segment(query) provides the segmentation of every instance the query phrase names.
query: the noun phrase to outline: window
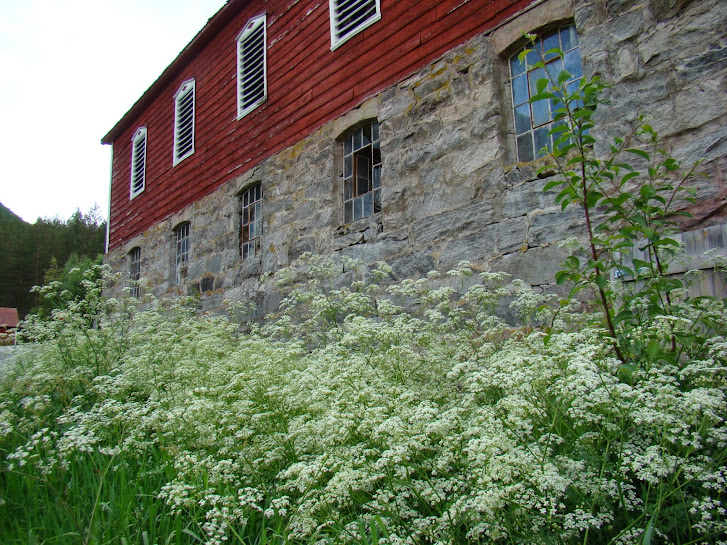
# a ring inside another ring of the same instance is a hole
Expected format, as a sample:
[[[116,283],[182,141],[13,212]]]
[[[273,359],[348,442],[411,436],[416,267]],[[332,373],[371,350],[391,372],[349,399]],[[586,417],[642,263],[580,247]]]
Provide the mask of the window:
[[[343,159],[344,191],[344,223],[348,223],[374,214],[381,211],[381,157],[379,137],[379,127],[377,122],[372,122],[356,129],[344,139],[343,146],[344,150]]]
[[[130,293],[131,297],[138,298],[139,294],[139,284],[141,268],[141,263],[140,248],[135,246],[128,254],[129,260],[129,279]]]
[[[329,0],[330,4],[331,50],[335,49],[349,39],[381,18],[380,0]]]
[[[261,245],[262,223],[262,191],[261,184],[259,183],[243,191],[241,198],[241,255],[243,260],[256,256],[260,253]]]
[[[147,131],[146,127],[139,127],[132,138],[131,178],[130,183],[130,201],[145,190],[146,151],[147,145]]]
[[[174,231],[174,236],[176,247],[176,257],[175,261],[176,271],[176,278],[177,282],[183,281],[186,276],[186,271],[189,261],[189,246],[190,224],[188,221],[179,225]]]
[[[249,21],[237,39],[237,54],[238,70],[237,74],[238,112],[238,118],[242,117],[266,100],[267,94],[266,67],[266,17],[264,14]]]
[[[195,81],[192,79],[183,83],[175,95],[175,114],[174,137],[174,150],[173,165],[176,165],[184,159],[194,153],[195,104]]]
[[[519,52],[510,58],[510,72],[515,124],[516,143],[518,160],[522,162],[531,161],[543,155],[542,148],[552,148],[553,142],[552,137],[547,134],[552,127],[552,115],[555,107],[553,101],[542,100],[529,105],[528,101],[536,92],[536,81],[548,77],[544,68],[533,68],[540,59],[537,49],[543,55],[551,49],[558,48],[565,54],[563,59],[557,58],[552,54],[545,56],[545,63],[548,74],[555,79],[562,70],[569,72],[572,77],[567,84],[569,89],[577,87],[582,74],[582,69],[578,39],[575,26],[570,25],[539,37],[533,49],[522,62],[518,58]]]

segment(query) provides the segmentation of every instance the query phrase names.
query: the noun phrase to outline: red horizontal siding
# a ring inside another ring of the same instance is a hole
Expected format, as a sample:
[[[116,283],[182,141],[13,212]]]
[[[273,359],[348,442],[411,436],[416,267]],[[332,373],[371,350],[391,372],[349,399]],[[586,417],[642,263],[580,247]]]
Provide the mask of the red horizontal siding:
[[[209,193],[227,181],[302,138],[379,91],[413,73],[453,47],[492,27],[535,0],[381,0],[382,19],[338,48],[330,52],[329,5],[328,0],[254,0],[235,4],[236,14],[207,30],[215,35],[193,43],[200,48],[184,66],[168,70],[148,93],[156,93],[114,128],[110,228],[110,249],[116,248],[130,238]],[[268,36],[268,101],[242,119],[237,121],[235,39],[249,18],[267,12]],[[195,154],[172,168],[174,94],[182,82],[192,77],[196,80]],[[131,138],[137,127],[145,125],[148,129],[146,190],[129,202]]]

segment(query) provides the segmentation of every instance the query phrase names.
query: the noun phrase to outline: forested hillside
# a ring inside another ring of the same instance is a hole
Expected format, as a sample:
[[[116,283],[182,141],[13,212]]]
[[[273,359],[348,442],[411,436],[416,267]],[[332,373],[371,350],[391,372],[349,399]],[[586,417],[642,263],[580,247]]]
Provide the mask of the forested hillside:
[[[54,269],[61,268],[73,254],[94,258],[104,252],[105,232],[105,225],[96,207],[85,214],[78,210],[67,220],[39,218],[32,224],[26,222],[0,203],[0,307],[17,307],[21,318],[38,303],[36,295],[29,292],[33,285],[43,284],[46,273],[53,263]]]

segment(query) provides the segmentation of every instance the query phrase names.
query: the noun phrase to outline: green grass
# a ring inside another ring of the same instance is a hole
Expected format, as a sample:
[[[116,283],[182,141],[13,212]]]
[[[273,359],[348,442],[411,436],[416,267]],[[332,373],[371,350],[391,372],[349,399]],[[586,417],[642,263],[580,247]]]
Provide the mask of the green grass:
[[[203,514],[197,513],[173,514],[170,507],[153,492],[174,477],[174,471],[165,455],[158,450],[150,453],[144,460],[121,455],[111,456],[94,451],[80,454],[64,468],[56,467],[49,473],[43,474],[31,463],[1,474],[4,504],[0,506],[0,534],[5,544],[56,544],[81,543],[85,544],[140,543],[177,545],[200,542],[198,525]]]

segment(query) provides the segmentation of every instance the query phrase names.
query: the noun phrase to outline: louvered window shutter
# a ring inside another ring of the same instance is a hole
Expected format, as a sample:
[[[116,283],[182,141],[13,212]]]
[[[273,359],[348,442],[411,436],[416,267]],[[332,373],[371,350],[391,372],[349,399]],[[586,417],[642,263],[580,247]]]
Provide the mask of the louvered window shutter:
[[[266,100],[267,94],[266,67],[266,18],[264,14],[249,21],[237,39],[238,79],[238,118],[242,117]]]
[[[174,159],[173,164],[175,165],[190,155],[194,152],[195,103],[195,80],[189,80],[184,82],[175,96],[175,120],[174,143]]]
[[[146,127],[140,127],[133,136],[132,141],[131,175],[130,188],[130,200],[134,198],[145,190],[146,151],[147,145],[147,131]]]
[[[359,32],[381,18],[380,0],[330,0],[331,31],[332,49],[334,49]]]

